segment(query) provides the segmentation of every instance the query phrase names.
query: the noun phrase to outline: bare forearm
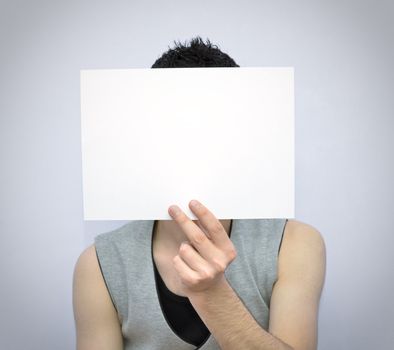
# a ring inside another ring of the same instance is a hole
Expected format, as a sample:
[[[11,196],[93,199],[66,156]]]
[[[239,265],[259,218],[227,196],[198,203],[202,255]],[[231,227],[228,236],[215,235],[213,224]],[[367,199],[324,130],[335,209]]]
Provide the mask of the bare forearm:
[[[222,350],[254,349],[263,350],[293,350],[293,348],[263,329],[255,320],[225,278],[222,283],[213,290],[199,294],[189,296],[190,301],[199,315],[219,344]]]

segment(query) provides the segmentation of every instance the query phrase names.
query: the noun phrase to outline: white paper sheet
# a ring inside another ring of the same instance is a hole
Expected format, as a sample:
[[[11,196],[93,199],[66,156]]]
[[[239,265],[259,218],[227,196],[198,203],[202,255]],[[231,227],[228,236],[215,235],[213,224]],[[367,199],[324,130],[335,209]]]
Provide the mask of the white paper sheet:
[[[187,204],[194,198],[206,205],[218,219],[265,218],[294,218],[294,69],[290,67],[217,67],[211,68],[190,68],[81,70],[81,124],[84,216],[85,220],[173,220],[167,211],[170,204],[176,204],[193,220],[197,219]]]

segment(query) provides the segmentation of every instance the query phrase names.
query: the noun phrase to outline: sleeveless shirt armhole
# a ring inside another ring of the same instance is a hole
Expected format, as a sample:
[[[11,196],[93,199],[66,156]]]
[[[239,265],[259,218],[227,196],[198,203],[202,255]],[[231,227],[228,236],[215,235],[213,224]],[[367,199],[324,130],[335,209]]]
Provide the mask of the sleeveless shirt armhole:
[[[114,307],[118,314],[118,310],[116,306],[111,292],[108,286],[108,284],[104,274],[103,271],[100,261],[100,259],[97,252],[96,245],[95,246],[95,250],[98,262],[103,279],[107,290],[110,297],[112,303]]]
[[[288,222],[288,219],[286,219],[284,224],[281,236],[281,238],[277,254],[279,257],[280,250],[282,243],[285,230],[287,222]]]

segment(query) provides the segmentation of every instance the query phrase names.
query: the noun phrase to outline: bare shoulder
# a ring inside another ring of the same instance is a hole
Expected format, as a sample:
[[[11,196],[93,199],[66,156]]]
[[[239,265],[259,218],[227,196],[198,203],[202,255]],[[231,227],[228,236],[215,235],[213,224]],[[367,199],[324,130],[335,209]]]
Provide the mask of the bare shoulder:
[[[73,282],[75,302],[81,301],[82,297],[90,298],[94,296],[97,300],[103,304],[107,304],[108,310],[112,304],[100,267],[96,252],[95,245],[93,244],[82,251],[76,262],[74,269]]]
[[[309,272],[310,277],[315,279],[314,283],[317,288],[321,289],[324,280],[326,260],[326,246],[323,236],[316,228],[309,224],[293,219],[289,219],[286,225],[278,260],[278,279],[283,278],[300,277],[301,273],[305,279],[309,275],[304,273]]]
[[[85,271],[95,272],[96,275],[100,272],[94,243],[83,250],[79,256],[75,266],[75,270],[81,272]]]
[[[84,285],[88,283],[93,284],[95,288],[99,288],[106,287],[103,278],[99,264],[96,252],[95,245],[93,244],[83,250],[79,256],[76,262],[74,269],[74,284],[78,283],[78,287]]]
[[[310,245],[311,244],[316,246],[316,248],[323,248],[325,245],[324,240],[322,235],[316,228],[311,225],[298,220],[292,219],[288,219],[286,226],[283,240],[302,243]]]
[[[117,312],[113,304],[103,278],[96,253],[95,245],[93,243],[81,253],[75,265],[73,279],[73,305],[74,315],[77,337],[77,350],[94,349],[122,349],[123,343],[120,323],[118,317]]]

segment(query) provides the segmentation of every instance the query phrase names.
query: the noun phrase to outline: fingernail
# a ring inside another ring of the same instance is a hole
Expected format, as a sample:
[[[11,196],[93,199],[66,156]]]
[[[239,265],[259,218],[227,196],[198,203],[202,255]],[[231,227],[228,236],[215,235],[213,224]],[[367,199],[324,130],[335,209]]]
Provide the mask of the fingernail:
[[[178,206],[174,205],[170,206],[170,210],[169,208],[171,214],[174,216],[178,215],[180,212],[180,208]]]
[[[198,201],[194,200],[193,199],[190,203],[192,207],[197,208],[201,207],[200,206],[200,203]]]

